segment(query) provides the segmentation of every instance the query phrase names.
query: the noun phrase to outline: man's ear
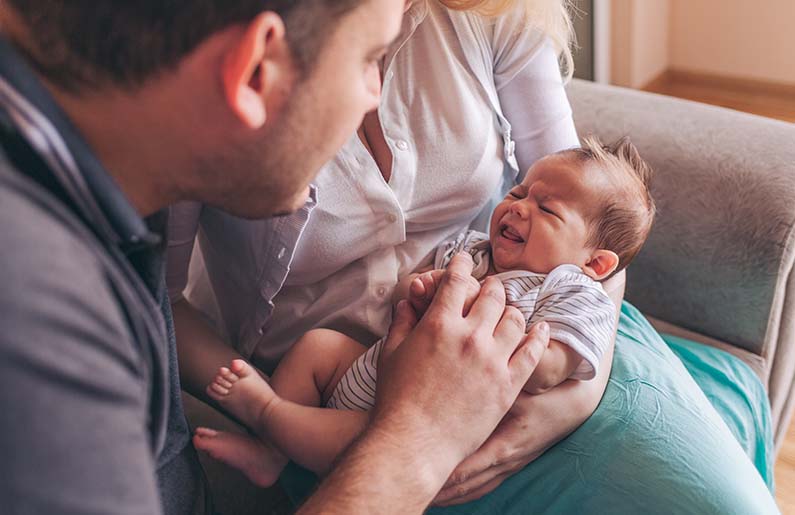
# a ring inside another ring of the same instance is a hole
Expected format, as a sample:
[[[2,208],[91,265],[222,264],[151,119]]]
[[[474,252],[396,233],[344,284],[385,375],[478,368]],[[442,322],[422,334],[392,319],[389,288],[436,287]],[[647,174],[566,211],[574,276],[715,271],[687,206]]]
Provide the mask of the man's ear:
[[[258,129],[264,124],[267,117],[267,96],[277,82],[284,79],[286,74],[280,72],[282,67],[292,67],[292,62],[285,38],[285,26],[280,16],[272,12],[263,12],[250,22],[244,33],[226,53],[223,64],[222,79],[225,96],[229,105],[237,116],[251,129]]]
[[[601,281],[615,271],[619,264],[619,259],[616,253],[608,250],[600,250],[595,251],[583,268],[584,273],[596,281]]]

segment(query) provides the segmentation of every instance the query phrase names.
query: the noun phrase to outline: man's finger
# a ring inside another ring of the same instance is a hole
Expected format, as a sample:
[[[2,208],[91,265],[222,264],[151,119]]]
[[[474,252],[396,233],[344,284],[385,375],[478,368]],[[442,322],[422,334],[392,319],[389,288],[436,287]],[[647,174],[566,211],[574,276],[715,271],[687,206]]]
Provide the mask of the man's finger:
[[[473,262],[471,256],[466,253],[460,253],[453,257],[443,275],[441,281],[432,301],[429,311],[445,311],[454,313],[459,315],[463,312],[463,308],[466,300],[469,281],[473,266]]]
[[[549,344],[550,333],[548,324],[542,321],[534,325],[530,330],[514,353],[509,362],[509,367],[514,385],[524,385],[540,361]]]
[[[460,463],[448,479],[439,495],[444,494],[448,498],[452,496],[453,487],[465,484],[471,480],[492,469],[495,464],[500,465],[496,461],[495,454],[492,450],[488,448],[490,443],[494,440],[489,439],[480,449]]]
[[[525,319],[519,310],[511,306],[505,306],[502,316],[493,333],[495,342],[501,349],[506,349],[507,355],[512,355],[521,344],[525,333]]]
[[[390,329],[383,346],[379,359],[379,363],[388,358],[391,354],[409,334],[417,324],[417,317],[415,312],[406,300],[402,300],[397,304]]]
[[[475,494],[494,481],[495,477],[507,477],[518,471],[535,458],[519,455],[506,446],[506,438],[492,437],[476,452],[461,463],[451,475],[446,485],[437,496],[436,501],[446,504],[459,504],[463,501],[477,498],[490,491],[493,487],[477,496]]]
[[[517,461],[514,449],[511,445],[510,433],[506,433],[506,429],[510,427],[511,419],[505,418],[486,442],[474,453],[461,462],[451,474],[441,492],[450,492],[452,487],[467,484],[475,484],[480,485],[488,481],[496,474],[495,469],[507,465],[511,465]]]
[[[429,306],[440,283],[445,271],[438,269],[421,276],[426,290],[425,297],[425,310]],[[473,276],[468,277],[467,292],[462,314],[466,317],[477,298],[481,288],[479,283]]]
[[[436,269],[424,274],[421,276],[425,290],[426,307],[430,304],[442,280],[445,270]]]
[[[481,287],[479,294],[467,316],[467,318],[475,323],[480,327],[491,329],[496,327],[503,316],[506,303],[505,290],[501,280],[493,276],[486,279]]]
[[[504,481],[510,476],[513,470],[509,471],[505,471],[493,477],[485,483],[478,486],[462,485],[450,489],[450,491],[442,491],[433,502],[434,505],[443,506],[451,506],[466,503],[480,498],[494,490]]]

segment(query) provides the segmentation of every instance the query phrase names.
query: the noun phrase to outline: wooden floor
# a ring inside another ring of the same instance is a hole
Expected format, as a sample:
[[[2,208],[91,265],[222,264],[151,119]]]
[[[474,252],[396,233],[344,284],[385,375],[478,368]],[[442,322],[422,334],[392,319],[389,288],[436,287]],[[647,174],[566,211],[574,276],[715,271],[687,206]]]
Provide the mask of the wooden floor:
[[[681,72],[666,72],[646,86],[644,90],[725,107],[795,123],[795,85],[789,86],[768,85],[757,81],[726,79],[713,76]]]
[[[712,104],[791,122],[795,122],[795,87],[790,91],[785,88],[754,87],[754,84],[744,81],[734,84],[729,80],[717,80],[708,77],[702,78],[690,75],[666,74],[642,89],[653,92]],[[775,466],[776,499],[783,514],[795,515],[795,420],[789,429]]]
[[[777,501],[782,512],[791,515],[795,514],[795,421],[790,426],[775,466],[776,494]]]

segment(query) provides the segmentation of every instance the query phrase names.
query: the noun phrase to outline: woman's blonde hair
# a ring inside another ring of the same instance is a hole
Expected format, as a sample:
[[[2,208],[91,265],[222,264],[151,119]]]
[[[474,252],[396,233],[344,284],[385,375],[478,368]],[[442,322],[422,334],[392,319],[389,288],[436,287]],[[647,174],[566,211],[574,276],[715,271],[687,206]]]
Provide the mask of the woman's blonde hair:
[[[451,9],[462,11],[475,11],[485,16],[495,16],[516,9],[520,14],[525,16],[529,25],[536,27],[550,39],[558,52],[562,73],[566,81],[570,79],[574,71],[572,51],[572,47],[575,43],[571,12],[573,8],[572,0],[439,0],[442,4]]]

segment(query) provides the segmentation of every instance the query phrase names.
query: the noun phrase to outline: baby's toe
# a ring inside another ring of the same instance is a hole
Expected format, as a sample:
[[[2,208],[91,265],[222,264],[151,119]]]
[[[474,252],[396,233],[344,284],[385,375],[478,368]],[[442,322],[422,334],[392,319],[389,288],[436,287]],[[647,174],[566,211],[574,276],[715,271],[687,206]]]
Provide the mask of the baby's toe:
[[[230,365],[231,369],[231,373],[235,374],[240,377],[244,377],[249,375],[254,372],[251,367],[245,360],[239,359],[234,359]]]
[[[233,383],[239,380],[239,377],[227,367],[222,367],[219,371],[218,378],[221,378],[230,383]]]
[[[215,437],[218,433],[216,430],[204,427],[197,427],[195,431],[195,436],[203,438],[210,438]]]
[[[219,385],[227,389],[231,389],[233,385],[233,383],[225,379],[224,377],[218,376],[217,378],[216,376],[214,383]]]
[[[217,398],[218,397],[223,397],[229,395],[229,389],[226,388],[214,382],[208,386],[208,393],[212,395]]]

